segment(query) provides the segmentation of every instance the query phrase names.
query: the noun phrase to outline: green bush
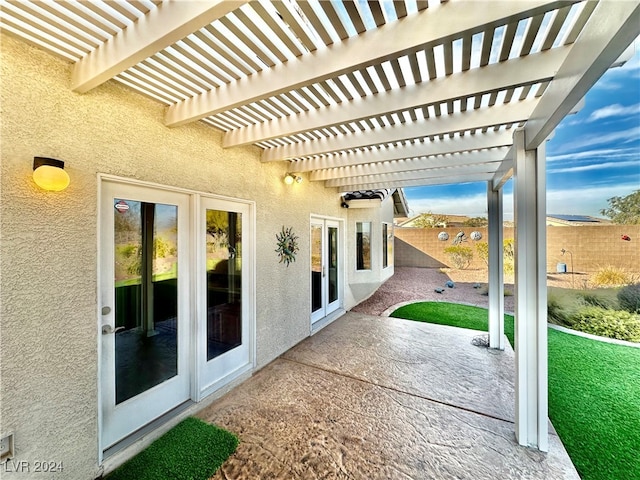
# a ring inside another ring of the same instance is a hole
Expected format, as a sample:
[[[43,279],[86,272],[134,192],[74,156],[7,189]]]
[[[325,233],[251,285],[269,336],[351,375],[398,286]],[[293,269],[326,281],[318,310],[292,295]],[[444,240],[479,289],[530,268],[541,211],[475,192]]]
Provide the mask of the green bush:
[[[473,258],[473,251],[471,247],[464,246],[460,245],[455,245],[444,248],[444,252],[449,255],[451,262],[455,268],[459,269],[463,269],[467,268],[470,264]]]
[[[640,283],[636,283],[624,287],[618,292],[617,297],[621,308],[631,313],[640,313]]]
[[[634,342],[640,342],[640,316],[631,313],[623,310],[609,310],[599,307],[585,307],[577,312],[571,319],[572,328],[579,331],[605,337]]]

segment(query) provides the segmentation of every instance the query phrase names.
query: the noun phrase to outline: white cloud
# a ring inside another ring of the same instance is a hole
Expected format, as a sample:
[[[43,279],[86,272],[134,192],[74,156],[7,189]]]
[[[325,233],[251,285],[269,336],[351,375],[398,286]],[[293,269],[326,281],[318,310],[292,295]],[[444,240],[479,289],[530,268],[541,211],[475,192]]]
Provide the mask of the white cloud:
[[[607,162],[587,165],[583,165],[561,168],[553,168],[547,169],[547,172],[555,174],[560,173],[571,173],[596,170],[618,168],[630,166],[634,166],[638,167],[640,173],[640,161],[637,159],[633,159],[635,160],[612,162]]]
[[[588,159],[602,157],[613,158],[638,158],[638,148],[610,148],[608,149],[597,149],[558,155],[551,155],[547,157],[547,162],[550,163],[558,161]]]
[[[635,126],[626,130],[625,130],[602,135],[585,135],[572,142],[569,142],[563,145],[562,151],[569,151],[573,149],[579,149],[596,145],[600,145],[612,142],[627,142],[639,139],[640,137],[640,126]]]
[[[607,118],[614,117],[629,116],[636,115],[640,114],[640,103],[634,105],[624,106],[619,104],[615,104],[604,107],[596,110],[592,112],[586,121],[591,122]]]
[[[625,196],[638,189],[637,181],[633,183],[597,186],[584,188],[572,188],[551,190],[547,192],[547,212],[559,214],[574,214],[581,215],[600,216],[600,210],[608,207],[607,199],[616,196]]]

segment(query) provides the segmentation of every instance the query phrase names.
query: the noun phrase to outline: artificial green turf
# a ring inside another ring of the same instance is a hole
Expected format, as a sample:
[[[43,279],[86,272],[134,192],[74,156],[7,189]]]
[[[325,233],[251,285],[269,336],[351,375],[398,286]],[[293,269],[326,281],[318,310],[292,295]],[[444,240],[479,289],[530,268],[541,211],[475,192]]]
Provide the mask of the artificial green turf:
[[[205,480],[211,477],[228,457],[235,451],[239,442],[236,436],[224,430],[193,417],[189,417],[154,442],[146,449],[105,477],[108,480]]]
[[[401,318],[438,324],[483,331],[488,331],[488,312],[485,308],[442,302],[418,302],[398,308],[391,315],[392,317]],[[513,347],[514,341],[514,334],[513,317],[509,315],[505,315],[505,320],[504,324],[505,334]]]
[[[610,479],[640,479],[640,349],[605,343],[564,333],[549,329],[548,333],[549,365],[549,412],[551,420],[583,480]]]
[[[549,416],[575,466],[583,480],[624,479],[640,479],[640,349],[619,345],[605,343],[548,329],[549,395]],[[487,330],[488,314],[486,309],[442,302],[422,302],[402,307],[394,312],[392,316],[483,331]],[[513,346],[513,317],[505,314],[505,333]]]

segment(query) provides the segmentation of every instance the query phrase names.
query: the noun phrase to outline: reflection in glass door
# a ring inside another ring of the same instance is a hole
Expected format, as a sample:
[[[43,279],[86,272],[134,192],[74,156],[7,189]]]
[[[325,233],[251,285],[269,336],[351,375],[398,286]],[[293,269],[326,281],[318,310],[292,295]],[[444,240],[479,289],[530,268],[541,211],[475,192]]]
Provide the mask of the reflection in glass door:
[[[189,353],[188,256],[189,200],[187,195],[131,185],[104,182],[101,203],[101,223],[102,381],[102,443],[105,448],[115,443],[179,404],[189,399],[190,378],[187,366]]]
[[[249,296],[250,292],[249,284],[250,250],[247,246],[250,237],[249,206],[243,203],[211,198],[201,198],[201,205],[199,279],[201,296],[198,319],[200,331],[198,336],[200,372],[200,395],[204,396],[252,365],[250,344],[251,340],[249,322],[251,317]]]
[[[341,299],[340,270],[340,256],[339,245],[340,239],[339,222],[320,218],[312,218],[310,230],[311,244],[311,319],[313,324],[324,318],[340,307]]]
[[[241,311],[242,299],[241,293],[242,289],[242,213],[206,209],[206,232],[207,320],[207,360],[210,360],[240,345],[242,337]]]
[[[178,320],[177,255],[177,206],[151,203],[127,199],[115,199],[114,229],[115,249],[115,364],[116,404],[123,402],[177,375],[177,324]]]

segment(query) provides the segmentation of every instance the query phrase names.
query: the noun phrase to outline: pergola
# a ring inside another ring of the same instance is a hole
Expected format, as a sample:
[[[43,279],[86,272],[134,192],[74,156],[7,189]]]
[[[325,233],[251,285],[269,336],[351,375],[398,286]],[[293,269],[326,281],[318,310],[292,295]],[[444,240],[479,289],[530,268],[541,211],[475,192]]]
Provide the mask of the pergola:
[[[165,124],[173,129],[198,120],[223,133],[223,147],[254,145],[262,149],[262,162],[287,161],[289,170],[342,192],[479,181],[487,182],[490,250],[490,347],[504,349],[502,254],[502,185],[514,177],[516,241],[516,436],[522,445],[548,450],[547,391],[545,197],[545,142],[562,119],[576,108],[583,97],[608,68],[624,59],[624,53],[640,32],[640,3],[636,1],[461,0],[397,1],[283,1],[95,0],[90,1],[10,0],[1,2],[0,25],[2,29],[75,64],[69,88],[82,94],[112,79],[166,105]]]

